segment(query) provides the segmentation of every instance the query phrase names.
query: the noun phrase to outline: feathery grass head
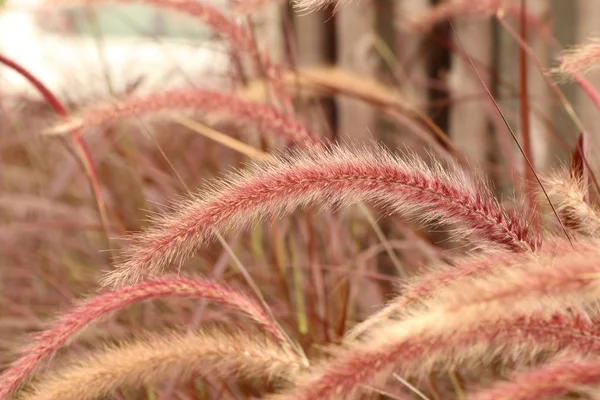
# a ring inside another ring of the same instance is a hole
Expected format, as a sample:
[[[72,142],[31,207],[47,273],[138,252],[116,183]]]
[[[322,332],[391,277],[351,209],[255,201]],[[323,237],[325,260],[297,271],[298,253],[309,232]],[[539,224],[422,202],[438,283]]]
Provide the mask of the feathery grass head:
[[[434,265],[426,272],[402,284],[399,290],[399,294],[382,309],[352,329],[346,336],[346,340],[353,340],[365,332],[385,323],[389,318],[400,319],[405,318],[419,310],[430,309],[449,309],[463,305],[486,301],[520,300],[526,297],[547,296],[568,296],[579,295],[583,303],[591,304],[596,293],[597,282],[593,278],[597,272],[595,263],[599,260],[598,241],[594,239],[581,239],[573,243],[563,238],[550,238],[536,252],[520,253],[501,251],[488,251],[481,254],[458,258],[449,264]]]
[[[416,277],[402,284],[398,291],[398,295],[391,300],[384,308],[350,330],[345,337],[346,341],[354,340],[364,333],[386,322],[391,318],[400,319],[411,314],[418,308],[449,286],[455,287],[456,282],[461,282],[466,285],[465,281],[480,275],[484,275],[494,269],[509,268],[532,258],[530,253],[517,253],[502,251],[489,251],[482,254],[460,258],[449,264],[437,265],[429,267],[430,271]]]
[[[575,233],[585,236],[596,236],[600,231],[600,211],[586,201],[586,195],[587,189],[584,185],[583,180],[573,176],[567,169],[560,169],[547,176],[543,177],[542,181],[552,204],[563,222],[564,227]],[[552,214],[549,220],[554,222],[556,220]]]
[[[245,295],[224,285],[197,278],[166,277],[159,279],[146,281],[139,284],[120,288],[113,291],[107,291],[80,303],[58,318],[51,327],[36,336],[32,344],[23,351],[21,357],[8,369],[0,376],[0,399],[4,399],[21,385],[32,373],[78,333],[92,323],[116,311],[138,302],[146,300],[168,297],[204,298],[220,303],[247,314],[261,325],[279,340],[284,341],[284,336],[277,326],[276,322],[271,319],[260,305]]]
[[[416,217],[422,221],[455,225],[459,233],[467,236],[479,246],[503,248],[512,251],[530,251],[539,246],[540,236],[529,229],[527,216],[504,212],[485,184],[473,180],[457,168],[451,173],[445,172],[440,165],[429,166],[412,155],[401,159],[378,147],[357,149],[345,147],[334,147],[329,149],[318,148],[277,157],[265,162],[255,164],[245,171],[230,175],[227,179],[214,183],[211,188],[176,206],[176,210],[160,219],[153,227],[134,238],[134,245],[116,270],[108,273],[103,280],[104,285],[117,285],[137,280],[146,275],[157,275],[167,265],[185,260],[217,231],[244,227],[257,220],[287,214],[298,208],[314,204],[329,205],[349,205],[362,201],[369,201],[385,207],[392,212],[402,212]]]
[[[260,133],[280,136],[291,142],[317,144],[318,140],[315,135],[309,132],[294,116],[279,111],[267,105],[250,102],[238,96],[214,91],[194,89],[192,90],[175,90],[156,93],[146,97],[131,97],[112,105],[102,106],[91,108],[59,125],[51,129],[49,133],[65,133],[75,128],[84,129],[112,122],[118,119],[133,116],[151,115],[159,111],[193,109],[214,115],[225,115],[231,120],[241,124],[250,124],[256,127]]]
[[[366,385],[372,384],[386,377],[392,367],[403,377],[423,378],[436,369],[444,370],[462,367],[477,369],[495,360],[503,362],[528,362],[542,354],[562,350],[572,350],[580,354],[600,351],[600,329],[585,315],[573,310],[568,313],[560,311],[561,304],[518,303],[511,306],[503,304],[479,304],[462,307],[456,311],[434,310],[418,314],[399,322],[389,322],[375,330],[363,340],[348,343],[345,347],[331,352],[335,355],[330,361],[314,366],[305,374],[301,374],[296,385],[288,391],[272,398],[279,400],[292,400],[352,398]]]
[[[567,79],[571,79],[578,74],[585,74],[599,67],[600,65],[600,40],[595,38],[589,40],[587,43],[574,47],[563,52],[559,58],[559,64],[555,71]]]
[[[280,399],[334,398],[354,395],[363,385],[370,384],[386,376],[392,366],[403,376],[421,378],[437,369],[489,365],[495,357],[500,357],[500,361],[526,362],[535,356],[558,351],[573,351],[578,354],[598,353],[600,349],[600,330],[596,327],[597,301],[600,292],[598,264],[599,256],[597,239],[587,239],[570,244],[565,239],[556,239],[546,243],[538,253],[497,255],[489,253],[487,261],[464,266],[459,263],[454,274],[434,272],[429,280],[426,274],[421,283],[409,288],[405,296],[399,296],[392,310],[402,315],[398,321],[390,318],[394,313],[373,316],[375,323],[366,322],[368,328],[346,338],[345,346],[334,351],[333,360],[315,368],[300,380],[297,387]],[[417,309],[413,304],[417,302],[421,304]]]
[[[438,309],[455,310],[465,305],[487,302],[502,304],[510,304],[524,300],[542,302],[547,300],[554,301],[562,300],[584,309],[594,307],[600,294],[600,254],[597,240],[583,240],[570,247],[562,239],[546,251],[540,251],[516,262],[505,264],[497,263],[484,274],[480,274],[463,281],[457,280],[439,288],[430,299],[424,299],[423,306],[429,309]]]
[[[151,335],[116,346],[109,346],[85,356],[76,358],[57,370],[41,376],[31,389],[24,392],[19,398],[23,400],[90,400],[107,396],[124,387],[136,387],[146,384],[155,384],[170,373],[177,372],[178,379],[183,379],[194,372],[212,377],[223,377],[238,376],[244,378],[261,378],[289,380],[306,367],[293,352],[284,350],[274,341],[258,333],[252,334],[248,332],[230,332],[220,329],[212,329],[196,333],[165,333]]]

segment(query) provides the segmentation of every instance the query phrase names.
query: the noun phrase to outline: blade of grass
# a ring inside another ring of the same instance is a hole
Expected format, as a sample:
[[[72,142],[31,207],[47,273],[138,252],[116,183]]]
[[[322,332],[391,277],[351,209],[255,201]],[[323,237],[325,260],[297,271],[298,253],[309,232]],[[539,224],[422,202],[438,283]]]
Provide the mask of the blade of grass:
[[[235,139],[194,120],[178,115],[173,115],[169,118],[175,122],[192,130],[214,141],[254,159],[263,160],[270,158],[268,154]]]
[[[573,248],[574,248],[573,242],[564,225],[562,220],[558,214],[548,195],[548,194],[535,170],[533,165],[527,156],[516,135],[498,104],[495,100],[493,95],[485,84],[481,76],[470,57],[466,52],[458,35],[456,35],[456,31],[451,21],[449,19],[449,24],[456,37],[458,43],[460,47],[465,54],[478,79],[503,120],[519,150],[523,156],[529,169],[531,169],[536,180],[560,224],[563,232]]]
[[[420,391],[420,390],[405,379],[400,376],[396,373],[393,373],[392,376],[408,388],[420,398],[423,400],[431,400],[427,396]]]
[[[497,13],[496,17],[501,26],[527,53],[540,70],[551,88],[559,100],[565,113],[572,121],[580,133],[584,133],[586,131],[581,121],[575,111],[572,105],[551,77],[550,73],[528,44],[524,42],[517,32],[506,22],[502,9]],[[595,174],[592,170],[586,156],[581,149],[576,148],[577,153],[578,152],[584,163],[588,173],[591,178],[597,192],[600,194],[600,184],[599,184]],[[556,138],[563,139],[560,135]]]

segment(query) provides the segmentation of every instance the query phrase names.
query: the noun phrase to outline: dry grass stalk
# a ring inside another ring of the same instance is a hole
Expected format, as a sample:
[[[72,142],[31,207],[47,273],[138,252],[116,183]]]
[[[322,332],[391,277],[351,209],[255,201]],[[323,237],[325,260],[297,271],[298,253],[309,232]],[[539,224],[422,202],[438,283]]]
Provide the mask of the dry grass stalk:
[[[309,67],[294,71],[287,71],[282,74],[282,82],[286,85],[286,89],[293,94],[295,90],[303,89],[303,94],[308,91],[338,94],[362,100],[370,104],[410,112],[415,110],[415,106],[399,92],[375,80],[338,67]],[[264,81],[253,81],[239,93],[242,97],[258,101],[264,101],[266,97]]]
[[[51,129],[48,133],[65,133],[74,128],[88,128],[112,122],[118,119],[132,116],[149,115],[162,110],[174,110],[195,109],[211,114],[224,114],[231,120],[241,123],[256,126],[260,133],[280,136],[292,142],[317,144],[318,140],[315,135],[310,132],[292,115],[283,113],[267,105],[250,102],[236,96],[219,92],[200,90],[175,90],[166,92],[157,93],[146,97],[132,97],[124,100],[114,105],[95,107],[85,111],[79,116],[69,120]]]
[[[144,385],[154,385],[162,379],[176,371],[178,379],[185,379],[193,372],[212,377],[218,376],[222,377],[239,376],[245,378],[292,379],[304,366],[293,352],[285,351],[273,341],[259,334],[240,333],[232,333],[221,330],[211,330],[206,332],[194,333],[154,335],[117,346],[109,346],[86,356],[76,358],[60,369],[42,376],[40,380],[34,384],[32,389],[24,392],[18,399],[25,400],[90,400],[111,395],[118,389],[126,387],[138,387]]]
[[[285,339],[283,334],[258,303],[243,294],[224,285],[201,279],[173,277],[166,277],[160,279],[152,280],[100,294],[75,306],[72,310],[58,318],[50,328],[37,335],[32,344],[23,351],[21,357],[7,370],[0,377],[0,399],[5,399],[14,391],[39,367],[77,334],[92,323],[114,312],[141,301],[167,297],[187,297],[208,299],[228,306],[246,314],[256,321],[283,343]]]
[[[415,315],[400,322],[389,322],[375,330],[366,339],[347,344],[346,349],[334,352],[335,356],[330,362],[313,366],[307,374],[301,377],[293,389],[272,398],[277,400],[292,399],[296,400],[354,398],[364,386],[385,378],[392,367],[400,376],[407,377],[424,378],[435,369],[447,370],[462,366],[476,370],[494,360],[509,362],[529,362],[543,353],[567,350],[580,354],[598,353],[600,349],[600,329],[585,315],[573,310],[567,314],[561,311],[562,303],[544,303],[529,302],[510,305],[502,304],[490,304],[466,306],[456,311],[436,310]]]
[[[314,149],[256,164],[246,171],[231,175],[228,179],[214,184],[212,189],[179,204],[174,212],[158,220],[154,227],[134,238],[134,245],[118,268],[104,277],[103,285],[116,285],[135,281],[146,275],[157,275],[167,265],[185,260],[217,231],[247,226],[253,221],[290,213],[295,209],[317,203],[328,206],[370,201],[386,207],[392,212],[404,212],[426,222],[442,221],[460,227],[459,234],[469,236],[479,246],[504,248],[514,251],[530,251],[539,246],[539,236],[529,230],[526,217],[504,212],[489,190],[480,182],[476,182],[457,169],[454,173],[446,173],[439,165],[431,167],[414,157],[401,159],[379,148],[369,149],[355,149],[334,147],[330,149]]]

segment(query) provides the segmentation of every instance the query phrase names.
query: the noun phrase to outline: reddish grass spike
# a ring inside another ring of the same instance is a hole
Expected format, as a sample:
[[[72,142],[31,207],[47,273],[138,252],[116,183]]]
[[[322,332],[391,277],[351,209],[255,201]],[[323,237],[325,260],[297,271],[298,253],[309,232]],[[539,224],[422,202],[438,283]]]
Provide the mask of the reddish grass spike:
[[[354,327],[345,337],[346,341],[354,340],[364,333],[394,316],[399,318],[398,314],[405,316],[409,315],[419,303],[428,300],[439,290],[462,279],[475,277],[495,269],[506,268],[529,258],[529,252],[522,255],[505,252],[487,252],[485,256],[479,256],[475,258],[462,260],[454,266],[446,265],[442,268],[422,276],[415,283],[408,283],[401,293],[382,309]]]
[[[562,358],[515,376],[512,381],[500,383],[486,390],[474,394],[468,398],[475,400],[531,400],[546,399],[566,395],[577,387],[597,385],[600,383],[600,362],[594,361],[583,361],[575,359],[566,359]]]
[[[453,315],[443,312],[434,312],[417,316],[405,321],[387,324],[366,340],[352,344],[331,361],[313,370],[299,380],[294,388],[273,398],[279,400],[295,400],[352,398],[363,385],[372,383],[385,375],[392,367],[402,376],[424,378],[434,368],[452,368],[461,363],[470,361],[480,363],[484,357],[491,359],[512,360],[515,355],[522,359],[529,359],[545,352],[562,348],[582,354],[598,353],[600,349],[600,330],[594,322],[578,314],[547,314],[539,310],[524,314],[504,305],[494,307],[465,307]]]
[[[475,277],[465,282],[458,282],[440,289],[435,294],[431,301],[425,303],[426,307],[433,309],[455,310],[465,305],[488,302],[506,303],[511,304],[521,300],[542,301],[551,298],[556,300],[565,298],[581,307],[588,306],[595,303],[600,293],[598,282],[600,274],[598,244],[597,240],[582,246],[578,242],[576,249],[553,255],[545,254],[517,264],[512,268],[495,268],[487,274]]]
[[[145,335],[138,339],[128,340],[118,346],[107,346],[87,354],[79,354],[68,361],[58,369],[41,375],[31,387],[19,396],[19,400],[93,400],[112,397],[118,390],[140,388],[150,383],[154,386],[165,379],[190,380],[196,374],[215,379],[229,380],[233,377],[248,380],[285,381],[289,380],[305,367],[296,354],[283,348],[268,337],[251,331],[230,332],[222,329],[211,329],[198,332],[175,333],[175,332]]]
[[[387,207],[394,212],[407,212],[427,222],[438,221],[458,225],[462,234],[469,234],[478,244],[503,248],[513,251],[531,251],[539,246],[539,238],[527,228],[527,218],[515,218],[507,215],[487,188],[458,171],[451,174],[443,172],[441,166],[430,167],[413,156],[403,161],[380,148],[357,150],[335,147],[331,149],[313,149],[298,153],[288,158],[275,158],[264,163],[255,164],[249,171],[236,174],[222,182],[217,182],[216,187],[203,196],[196,196],[176,207],[176,211],[164,217],[153,227],[134,238],[136,242],[123,262],[103,279],[103,284],[116,285],[136,280],[145,275],[155,275],[172,262],[185,260],[217,231],[247,226],[253,221],[290,213],[297,208],[317,203],[327,205],[353,204],[359,201],[371,201]]]
[[[409,283],[396,298],[380,311],[359,324],[346,335],[345,341],[353,340],[376,326],[385,323],[391,316],[397,319],[404,318],[419,309],[450,309],[477,302],[496,301],[553,294],[558,296],[576,293],[582,304],[596,297],[595,281],[588,277],[598,272],[595,262],[598,258],[597,240],[576,242],[574,250],[569,241],[558,238],[547,242],[535,253],[486,252],[482,255],[459,260],[452,266],[446,265],[420,277],[413,283]]]
[[[22,357],[0,376],[0,399],[6,399],[45,361],[53,355],[66,343],[87,326],[112,312],[120,310],[128,306],[141,301],[171,296],[178,297],[194,297],[208,299],[231,307],[246,314],[256,321],[281,342],[285,341],[284,337],[274,321],[272,321],[260,305],[245,295],[227,286],[206,280],[200,279],[173,277],[167,277],[161,279],[151,280],[138,284],[103,293],[79,304],[71,311],[63,315],[48,329],[37,336],[32,346],[25,349]]]
[[[147,97],[132,97],[115,105],[93,108],[84,113],[76,122],[86,128],[107,123],[117,119],[135,115],[148,114],[167,109],[175,110],[179,109],[190,108],[211,112],[227,113],[232,119],[255,125],[262,131],[282,136],[290,141],[316,145],[319,141],[315,135],[311,133],[291,115],[283,113],[267,105],[247,101],[234,95],[219,92],[194,89],[195,90],[176,90],[156,93]]]

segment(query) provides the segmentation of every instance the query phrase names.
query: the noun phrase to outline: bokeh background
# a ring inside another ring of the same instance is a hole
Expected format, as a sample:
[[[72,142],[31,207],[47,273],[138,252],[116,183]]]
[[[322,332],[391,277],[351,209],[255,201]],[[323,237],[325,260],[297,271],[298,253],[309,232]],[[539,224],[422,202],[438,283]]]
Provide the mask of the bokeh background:
[[[494,103],[498,104],[520,141],[523,135],[522,106],[528,107],[532,162],[540,173],[569,162],[579,139],[594,170],[600,171],[600,121],[598,111],[582,89],[551,72],[563,50],[600,34],[600,0],[455,1],[451,13],[445,15],[439,0],[356,0],[338,9],[332,6],[309,14],[283,1],[206,0],[255,35],[260,46],[282,69],[287,89],[293,95],[296,118],[326,138],[351,142],[379,142],[392,149],[405,147],[426,157],[461,157],[474,173],[487,177],[502,198],[524,197],[527,178],[525,163]],[[26,80],[0,65],[0,367],[14,359],[16,349],[51,316],[97,288],[98,277],[113,266],[120,249],[128,245],[123,238],[147,225],[152,217],[168,208],[169,203],[251,158],[251,154],[221,137],[225,136],[264,153],[287,145],[278,139],[266,139],[254,129],[201,109],[180,111],[188,123],[161,113],[124,119],[82,132],[98,174],[101,195],[107,209],[106,222],[99,218],[97,202],[73,137],[56,127],[63,121]],[[23,65],[76,114],[90,107],[177,88],[216,90],[271,104],[262,78],[252,68],[248,58],[205,23],[189,15],[144,3],[53,1],[3,0],[0,7],[0,53]],[[399,216],[383,215],[375,208],[327,211],[305,210],[280,220],[264,222],[249,232],[230,232],[228,243],[253,276],[284,325],[307,347],[336,342],[348,327],[383,305],[397,283],[426,265],[462,251],[461,245],[449,240],[444,230],[429,231]],[[118,340],[142,329],[227,321],[233,317],[210,305],[178,300],[138,305],[90,329],[65,352],[77,352],[103,339]],[[199,252],[184,269],[244,287],[244,281],[230,254],[217,243]],[[205,377],[207,395],[244,398],[248,392]],[[161,397],[200,398],[197,391],[168,384],[158,392]],[[600,86],[600,73],[589,73],[590,84]],[[549,82],[557,82],[566,99],[559,98]],[[575,124],[566,101],[573,107],[581,122]],[[520,70],[526,47],[526,75]]]

